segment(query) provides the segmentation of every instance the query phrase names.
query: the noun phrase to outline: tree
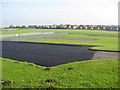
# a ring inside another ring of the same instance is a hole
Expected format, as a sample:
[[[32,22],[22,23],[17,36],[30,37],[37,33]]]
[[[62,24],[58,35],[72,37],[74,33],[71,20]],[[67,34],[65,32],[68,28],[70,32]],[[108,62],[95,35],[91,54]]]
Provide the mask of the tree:
[[[13,25],[10,25],[9,28],[13,28]]]

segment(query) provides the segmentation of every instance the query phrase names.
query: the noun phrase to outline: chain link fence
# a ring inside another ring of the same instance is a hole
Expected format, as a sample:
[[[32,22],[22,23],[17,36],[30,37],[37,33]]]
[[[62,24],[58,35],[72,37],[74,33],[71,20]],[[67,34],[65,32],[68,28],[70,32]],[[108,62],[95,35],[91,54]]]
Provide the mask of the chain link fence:
[[[57,36],[68,35],[68,33],[66,32],[40,32],[36,33],[28,33],[18,34],[6,35],[2,35],[0,36],[0,40],[5,41],[16,41],[29,40],[38,39],[42,39],[47,38],[53,36]]]

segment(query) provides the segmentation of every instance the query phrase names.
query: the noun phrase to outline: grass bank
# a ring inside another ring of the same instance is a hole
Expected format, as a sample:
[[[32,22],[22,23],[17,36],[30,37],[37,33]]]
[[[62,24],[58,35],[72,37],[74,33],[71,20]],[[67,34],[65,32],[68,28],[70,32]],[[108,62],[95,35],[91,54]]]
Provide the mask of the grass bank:
[[[5,81],[11,81],[15,83],[12,85],[3,85],[3,88],[47,88],[51,86],[53,87],[60,88],[117,88],[118,86],[118,60],[113,59],[93,60],[83,61],[71,63],[60,65],[53,67],[51,67],[51,70],[44,70],[46,67],[39,66],[31,63],[15,61],[13,60],[2,58],[1,61],[2,59],[3,70],[2,74],[4,82]],[[51,79],[55,81],[56,82],[45,82],[45,80],[49,80]],[[67,69],[70,68],[74,68],[70,70]]]

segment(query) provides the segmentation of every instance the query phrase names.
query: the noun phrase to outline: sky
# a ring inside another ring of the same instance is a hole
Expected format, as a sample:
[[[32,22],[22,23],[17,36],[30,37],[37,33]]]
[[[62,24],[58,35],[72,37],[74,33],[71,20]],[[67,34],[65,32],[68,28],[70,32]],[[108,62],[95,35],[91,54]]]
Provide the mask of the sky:
[[[11,25],[44,25],[63,24],[68,24],[81,25],[79,24],[88,25],[117,25],[118,23],[118,4],[119,0],[0,0],[0,27],[5,27]]]

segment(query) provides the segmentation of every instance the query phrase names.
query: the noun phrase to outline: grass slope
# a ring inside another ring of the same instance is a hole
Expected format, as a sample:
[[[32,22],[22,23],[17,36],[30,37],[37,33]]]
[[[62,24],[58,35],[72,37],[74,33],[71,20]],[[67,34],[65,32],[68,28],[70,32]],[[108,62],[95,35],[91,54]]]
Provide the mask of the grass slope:
[[[3,80],[8,81],[12,81],[16,83],[13,85],[3,85],[3,88],[46,88],[50,86],[51,86],[58,88],[117,88],[118,74],[118,60],[111,59],[97,60],[92,60],[76,62],[60,65],[53,67],[49,71],[43,70],[46,68],[31,63],[21,62],[3,58],[2,60],[3,68],[2,77],[3,75]],[[56,82],[41,82],[39,81],[49,80],[47,79],[52,79],[58,81]],[[68,68],[72,68],[70,67],[74,68],[72,70],[68,70]]]

